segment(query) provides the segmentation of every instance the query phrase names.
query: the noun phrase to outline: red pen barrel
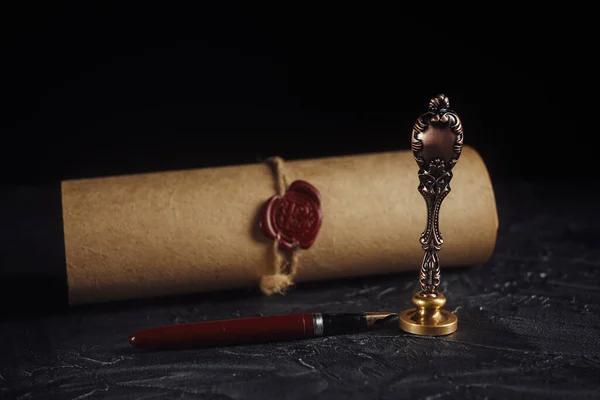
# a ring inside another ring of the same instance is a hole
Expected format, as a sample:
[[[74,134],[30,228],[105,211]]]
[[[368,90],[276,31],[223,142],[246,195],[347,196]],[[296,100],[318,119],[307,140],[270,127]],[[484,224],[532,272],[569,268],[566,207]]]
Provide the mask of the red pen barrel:
[[[281,315],[201,322],[157,327],[138,331],[131,336],[130,343],[134,347],[150,349],[188,347],[199,347],[248,343],[302,339],[314,336],[313,314],[307,313],[304,314]]]

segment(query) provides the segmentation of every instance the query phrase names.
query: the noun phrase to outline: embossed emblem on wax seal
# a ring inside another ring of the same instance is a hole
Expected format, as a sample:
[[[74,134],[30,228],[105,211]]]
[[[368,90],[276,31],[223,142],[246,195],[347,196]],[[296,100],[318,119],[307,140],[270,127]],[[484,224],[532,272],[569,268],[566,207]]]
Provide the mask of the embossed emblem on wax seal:
[[[296,247],[306,249],[312,246],[318,234],[322,221],[322,213],[320,195],[317,189],[306,181],[298,180],[292,183],[283,196],[275,195],[268,200],[264,207],[260,224],[261,228],[266,236],[274,240],[278,238],[280,248],[290,250]]]

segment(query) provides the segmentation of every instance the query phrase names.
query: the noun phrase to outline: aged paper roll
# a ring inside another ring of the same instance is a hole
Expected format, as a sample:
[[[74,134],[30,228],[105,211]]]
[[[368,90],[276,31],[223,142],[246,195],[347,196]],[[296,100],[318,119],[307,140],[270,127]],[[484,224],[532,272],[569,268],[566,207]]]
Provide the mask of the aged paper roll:
[[[70,304],[150,297],[256,286],[260,276],[270,270],[272,242],[263,236],[258,227],[258,215],[265,201],[276,193],[274,176],[267,163],[247,165],[63,181],[62,186],[63,213],[69,296]],[[316,242],[309,250],[302,250],[296,282],[378,274],[419,269],[423,254],[418,239],[425,226],[426,212],[424,201],[418,191],[417,167],[411,151],[394,152],[291,161],[285,164],[288,182],[302,178],[317,187],[322,196],[323,224]],[[451,183],[452,190],[445,201],[439,225],[446,241],[439,257],[443,268],[484,262],[491,256],[496,240],[498,221],[494,193],[485,164],[473,148],[465,147]]]

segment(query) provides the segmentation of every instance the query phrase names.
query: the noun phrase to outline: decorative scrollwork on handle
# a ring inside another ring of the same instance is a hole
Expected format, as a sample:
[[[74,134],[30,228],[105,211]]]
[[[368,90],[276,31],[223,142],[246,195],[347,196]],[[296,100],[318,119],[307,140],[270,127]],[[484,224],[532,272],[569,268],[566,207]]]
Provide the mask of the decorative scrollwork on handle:
[[[426,202],[427,210],[427,225],[420,238],[421,246],[425,252],[420,273],[420,281],[421,291],[425,294],[434,294],[438,289],[441,277],[438,253],[444,241],[439,228],[439,215],[442,202],[451,190],[452,169],[459,159],[463,144],[463,128],[460,119],[450,108],[449,99],[444,95],[439,95],[429,101],[428,111],[419,117],[414,125],[412,135],[412,148],[415,159],[419,167],[419,177],[420,183],[418,189]]]

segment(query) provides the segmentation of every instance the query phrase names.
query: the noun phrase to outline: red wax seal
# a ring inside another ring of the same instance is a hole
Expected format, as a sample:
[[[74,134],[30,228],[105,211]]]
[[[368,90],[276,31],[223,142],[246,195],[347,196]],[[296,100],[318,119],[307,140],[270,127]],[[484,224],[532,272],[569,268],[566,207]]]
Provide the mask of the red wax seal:
[[[320,194],[316,188],[307,182],[300,180],[293,182],[283,196],[275,195],[268,200],[264,208],[260,225],[265,235],[272,239],[277,239],[278,235],[280,248],[290,250],[296,246],[303,249],[308,249],[315,241],[322,222],[322,214],[320,198]]]

